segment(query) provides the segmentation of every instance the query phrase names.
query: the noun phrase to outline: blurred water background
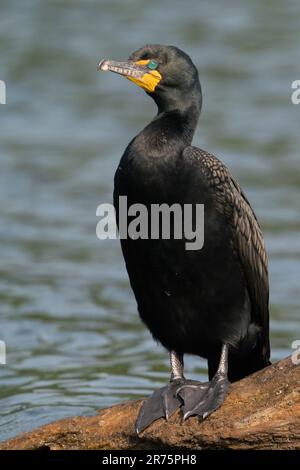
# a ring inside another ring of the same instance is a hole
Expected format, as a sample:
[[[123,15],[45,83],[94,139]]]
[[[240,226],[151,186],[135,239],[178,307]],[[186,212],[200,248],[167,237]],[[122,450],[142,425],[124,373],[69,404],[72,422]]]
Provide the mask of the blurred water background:
[[[0,31],[0,79],[7,83],[7,105],[0,105],[0,303],[1,313],[0,338],[7,344],[7,366],[0,365],[0,438],[4,439],[53,420],[67,416],[93,413],[98,409],[126,399],[146,395],[169,378],[168,357],[160,346],[156,345],[138,318],[134,298],[129,286],[118,241],[98,241],[95,234],[97,204],[112,201],[113,175],[122,152],[129,141],[153,116],[155,107],[142,91],[120,76],[96,73],[97,60],[104,57],[123,59],[145,43],[160,43],[177,45],[191,55],[199,70],[204,96],[203,113],[194,143],[220,156],[238,178],[250,199],[263,227],[270,260],[272,359],[276,360],[291,354],[291,342],[300,338],[299,317],[300,242],[299,191],[300,107],[291,104],[291,82],[300,78],[299,62],[300,4],[298,0],[279,0],[243,2],[235,0],[198,1],[166,0],[160,2],[141,0],[1,0]],[[205,377],[205,362],[195,357],[188,357],[186,373],[192,378]]]

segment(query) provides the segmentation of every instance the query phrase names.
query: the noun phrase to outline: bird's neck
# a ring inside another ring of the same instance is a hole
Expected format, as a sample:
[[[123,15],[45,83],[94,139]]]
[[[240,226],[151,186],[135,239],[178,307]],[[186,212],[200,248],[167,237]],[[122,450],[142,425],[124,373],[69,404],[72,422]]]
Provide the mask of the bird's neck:
[[[198,122],[200,110],[195,103],[191,103],[187,106],[176,108],[171,108],[167,110],[159,110],[157,116],[153,119],[152,123],[158,130],[161,129],[164,131],[166,137],[170,139],[176,139],[181,142],[186,146],[191,144]]]
[[[177,154],[182,151],[185,147],[190,145],[198,122],[201,106],[201,101],[190,100],[185,103],[167,103],[170,105],[158,106],[158,113],[155,117],[143,130],[137,137],[138,141],[142,139],[143,144],[147,149],[148,155],[155,155],[159,156],[170,155],[176,152]]]
[[[190,145],[197,125],[201,110],[202,102],[202,96],[201,87],[199,82],[195,82],[189,90],[185,90],[184,93],[179,89],[175,88],[171,89],[167,89],[164,94],[164,90],[158,95],[153,96],[158,108],[157,120],[161,120],[163,126],[164,120],[168,121],[168,118],[173,117],[175,126],[174,129],[178,124],[182,132],[179,136],[189,145]],[[176,131],[178,135],[178,128]]]

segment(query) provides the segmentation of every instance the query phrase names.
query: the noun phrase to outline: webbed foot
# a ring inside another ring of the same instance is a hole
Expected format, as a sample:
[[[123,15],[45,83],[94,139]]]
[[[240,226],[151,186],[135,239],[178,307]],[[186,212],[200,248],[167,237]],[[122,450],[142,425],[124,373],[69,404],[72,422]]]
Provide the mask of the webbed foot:
[[[226,396],[229,384],[229,382],[226,375],[217,372],[213,379],[209,382],[197,384],[198,383],[192,384],[190,383],[184,384],[177,389],[176,396],[181,398],[183,402],[183,419],[185,420],[191,416],[196,415],[203,419],[204,419],[222,405]]]
[[[174,414],[176,410],[182,406],[182,401],[176,394],[177,390],[186,384],[193,382],[183,379],[185,378],[179,378],[171,381],[169,384],[154,392],[143,404],[138,416],[136,424],[136,431],[138,434],[148,427],[153,422],[161,418],[165,418],[167,420]]]

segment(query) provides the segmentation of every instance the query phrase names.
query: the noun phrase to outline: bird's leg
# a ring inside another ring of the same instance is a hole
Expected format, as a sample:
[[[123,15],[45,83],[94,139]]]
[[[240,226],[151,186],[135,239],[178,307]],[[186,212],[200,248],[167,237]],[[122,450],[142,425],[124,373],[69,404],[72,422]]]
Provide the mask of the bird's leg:
[[[169,384],[154,392],[143,404],[138,416],[136,424],[136,432],[140,433],[154,421],[160,418],[165,418],[168,420],[182,404],[182,400],[176,396],[177,389],[187,382],[184,377],[183,372],[183,357],[175,352],[171,350],[170,355],[171,375]]]
[[[171,351],[170,354],[170,361],[171,373],[170,382],[172,382],[175,380],[184,379],[183,371],[184,367],[183,356],[176,353],[177,352]]]
[[[222,347],[221,355],[219,365],[216,373],[210,382],[199,384],[194,384],[188,383],[184,384],[177,389],[176,393],[183,401],[183,418],[184,420],[193,415],[197,415],[204,419],[222,405],[228,390],[229,382],[227,377],[228,363],[228,345],[224,344]]]

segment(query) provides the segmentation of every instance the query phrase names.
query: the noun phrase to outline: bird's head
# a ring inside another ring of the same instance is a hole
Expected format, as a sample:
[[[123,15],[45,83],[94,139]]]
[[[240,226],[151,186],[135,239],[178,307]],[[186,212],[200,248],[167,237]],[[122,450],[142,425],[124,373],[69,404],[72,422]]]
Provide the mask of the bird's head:
[[[183,107],[191,97],[197,99],[201,108],[201,89],[198,76],[198,71],[189,56],[178,48],[173,46],[155,45],[146,45],[130,55],[129,59],[125,61],[117,61],[104,59],[98,65],[98,70],[105,71],[110,71],[122,75],[142,88],[154,99],[158,106],[162,111],[176,107]]]

